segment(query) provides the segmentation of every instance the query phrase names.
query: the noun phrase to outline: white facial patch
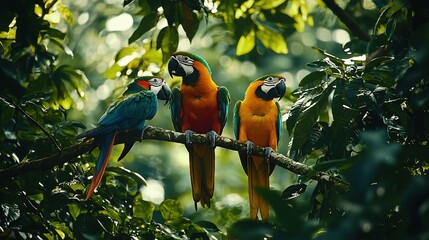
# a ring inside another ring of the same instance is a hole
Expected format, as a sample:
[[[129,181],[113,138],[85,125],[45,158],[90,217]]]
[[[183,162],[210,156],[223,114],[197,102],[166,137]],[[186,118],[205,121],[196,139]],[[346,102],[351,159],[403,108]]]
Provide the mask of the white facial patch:
[[[177,55],[176,58],[178,62],[183,69],[187,76],[193,73],[194,71],[193,64],[194,60],[191,58],[185,55]]]
[[[159,78],[154,78],[150,80],[150,90],[156,94],[158,94],[158,93],[161,89],[164,82],[164,80]]]
[[[266,93],[268,93],[269,90],[276,86],[279,81],[279,79],[278,78],[269,76],[270,77],[267,77],[264,81],[264,82],[261,87],[261,90],[265,92]]]

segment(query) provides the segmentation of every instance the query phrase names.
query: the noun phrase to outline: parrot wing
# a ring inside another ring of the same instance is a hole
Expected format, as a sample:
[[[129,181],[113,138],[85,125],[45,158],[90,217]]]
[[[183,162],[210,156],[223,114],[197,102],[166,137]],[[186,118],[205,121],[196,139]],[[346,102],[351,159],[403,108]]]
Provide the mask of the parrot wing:
[[[278,112],[277,120],[276,125],[277,141],[277,143],[279,143],[281,131],[282,129],[282,117],[280,109],[280,106],[278,102],[276,102],[276,104]]]
[[[240,101],[240,100],[236,102],[234,110],[233,125],[234,133],[237,140],[239,139],[240,119],[239,111],[242,101]],[[247,154],[246,152],[242,152],[238,151],[241,162],[243,168],[246,174],[248,173],[247,168]]]
[[[123,130],[137,126],[139,128],[144,126],[145,120],[153,118],[156,113],[157,107],[157,99],[155,93],[148,91],[142,91],[142,92],[123,97],[119,99],[111,105],[104,115],[99,119],[99,127],[89,131],[85,134],[81,134],[80,136],[89,137],[96,137],[96,141],[99,145],[100,153],[95,170],[91,185],[87,193],[86,199],[89,199],[94,191],[100,183],[105,170],[107,166],[108,161],[117,132]],[[131,147],[129,146],[124,149],[124,151],[129,151]],[[126,153],[123,152],[121,155],[122,158]]]
[[[104,115],[100,119],[98,123],[101,126],[114,126],[118,130],[126,129],[134,127],[139,124],[143,121],[152,119],[155,115],[157,110],[157,99],[155,93],[148,91],[141,91],[141,92],[125,96],[119,99],[111,105]]]
[[[173,124],[175,130],[180,132],[183,130],[181,129],[182,123],[182,96],[180,91],[179,88],[175,88],[172,90],[172,94],[170,102],[171,110],[171,116]]]
[[[228,108],[230,101],[230,97],[228,89],[222,86],[218,88],[217,97],[218,114],[221,125],[220,133],[218,134],[222,134],[222,131],[227,121],[228,112]]]

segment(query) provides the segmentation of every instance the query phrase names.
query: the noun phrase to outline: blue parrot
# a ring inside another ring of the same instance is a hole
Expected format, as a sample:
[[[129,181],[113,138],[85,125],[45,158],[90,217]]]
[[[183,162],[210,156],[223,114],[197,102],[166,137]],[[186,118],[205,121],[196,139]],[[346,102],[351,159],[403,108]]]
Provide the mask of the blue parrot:
[[[100,152],[91,185],[86,196],[87,201],[90,197],[99,184],[105,171],[115,138],[118,132],[127,130],[132,128],[136,128],[142,130],[146,127],[145,120],[150,120],[155,116],[157,109],[157,99],[169,101],[171,90],[166,82],[162,78],[147,76],[145,77],[140,77],[130,82],[122,96],[112,103],[102,117],[99,119],[97,127],[81,134],[76,138],[95,138],[94,143],[98,145]],[[118,161],[124,157],[132,147],[133,143],[126,144]]]

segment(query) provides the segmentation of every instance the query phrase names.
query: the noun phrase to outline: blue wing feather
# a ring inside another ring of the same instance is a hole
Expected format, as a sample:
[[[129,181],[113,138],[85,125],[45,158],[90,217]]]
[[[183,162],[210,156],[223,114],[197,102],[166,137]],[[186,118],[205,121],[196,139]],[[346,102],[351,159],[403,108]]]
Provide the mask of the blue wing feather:
[[[280,109],[280,106],[278,102],[276,102],[276,104],[278,112],[277,120],[276,125],[277,141],[277,143],[279,143],[281,131],[282,129],[282,117]]]
[[[224,86],[218,88],[217,97],[218,112],[219,120],[221,124],[221,127],[220,134],[222,134],[223,129],[227,121],[228,113],[228,108],[230,101],[230,97],[229,92]]]
[[[235,137],[238,141],[239,137],[239,133],[240,121],[239,111],[241,104],[242,101],[240,100],[236,102],[234,110],[233,122],[233,126]]]

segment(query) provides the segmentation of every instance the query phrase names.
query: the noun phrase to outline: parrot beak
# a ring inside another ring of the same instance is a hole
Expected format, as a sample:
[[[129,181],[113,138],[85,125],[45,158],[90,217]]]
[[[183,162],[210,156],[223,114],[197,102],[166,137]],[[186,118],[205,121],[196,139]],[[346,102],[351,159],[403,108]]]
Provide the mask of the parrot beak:
[[[272,98],[274,99],[278,99],[278,101],[283,97],[286,91],[286,85],[284,80],[282,81],[280,81],[276,86],[269,90],[267,94]]]
[[[160,90],[157,94],[157,98],[161,100],[166,100],[166,103],[163,105],[166,105],[168,103],[171,96],[171,90],[169,86],[166,82],[163,82],[163,84]]]
[[[186,76],[186,74],[183,68],[179,63],[175,57],[176,56],[172,56],[169,61],[168,66],[168,71],[171,77],[173,77],[173,75],[178,76]]]

